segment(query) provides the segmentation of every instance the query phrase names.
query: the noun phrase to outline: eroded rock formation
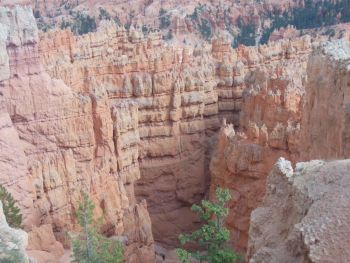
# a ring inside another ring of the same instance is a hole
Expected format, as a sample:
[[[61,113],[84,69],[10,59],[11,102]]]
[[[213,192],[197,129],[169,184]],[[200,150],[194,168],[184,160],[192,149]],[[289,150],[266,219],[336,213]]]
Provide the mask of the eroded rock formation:
[[[279,156],[283,156],[289,159],[294,163],[301,160],[346,158],[349,156],[348,149],[347,131],[348,119],[347,115],[348,101],[348,73],[349,45],[346,41],[340,40],[317,45],[309,57],[310,51],[305,51],[304,55],[298,54],[293,61],[293,54],[289,59],[288,65],[282,68],[276,67],[274,71],[270,71],[266,74],[262,74],[261,69],[254,71],[246,81],[252,85],[244,90],[239,128],[235,131],[231,125],[224,125],[220,133],[218,145],[211,162],[212,184],[213,189],[218,185],[229,187],[233,197],[231,215],[228,221],[229,228],[236,230],[231,233],[239,240],[238,244],[245,244],[248,237],[246,231],[249,226],[249,217],[251,212],[263,198],[265,191],[265,180],[266,176]]]
[[[46,74],[38,60],[31,64],[39,67],[28,80],[20,80],[14,75],[3,93],[5,99],[16,102],[16,93],[10,91],[28,83],[30,87],[40,86],[46,80],[48,90],[30,89],[26,91],[41,106],[30,112],[21,104],[22,110],[14,103],[8,103],[9,113],[22,138],[30,142],[23,151],[30,154],[28,165],[34,184],[34,206],[47,209],[39,213],[37,220],[47,223],[53,223],[55,229],[72,228],[72,216],[66,206],[76,204],[81,188],[92,186],[97,196],[102,191],[104,196],[95,197],[100,204],[99,213],[105,212],[107,232],[113,233],[123,228],[123,223],[115,224],[123,215],[117,212],[135,202],[133,185],[135,180],[141,178],[137,185],[136,193],[139,199],[147,199],[154,225],[153,230],[157,239],[169,245],[175,245],[178,233],[193,229],[192,215],[188,208],[205,195],[208,182],[208,153],[213,132],[219,128],[221,118],[225,118],[240,130],[227,149],[218,149],[226,156],[211,164],[212,186],[220,185],[229,186],[235,193],[234,208],[230,224],[239,245],[244,248],[247,241],[249,214],[262,197],[265,177],[275,160],[280,155],[295,158],[298,154],[296,147],[300,125],[300,100],[303,93],[303,79],[305,75],[306,60],[311,48],[310,40],[306,37],[297,41],[279,41],[267,47],[231,49],[228,42],[221,38],[213,42],[212,50],[204,48],[192,50],[165,46],[157,33],[145,38],[137,29],[127,32],[105,21],[96,33],[76,37],[69,31],[56,31],[42,35],[38,51],[36,41],[28,44],[40,58],[51,77]],[[91,172],[98,177],[87,184],[84,174]],[[117,174],[116,185],[106,183]],[[27,119],[41,118],[40,125],[33,120],[29,125]],[[27,135],[27,124],[33,132]],[[60,119],[60,113],[64,116],[64,124]],[[35,133],[36,129],[40,129],[40,137]],[[53,112],[52,105],[58,109]],[[15,71],[23,69],[25,65]]]
[[[60,80],[51,77],[44,70],[40,61],[38,32],[31,9],[17,7],[13,9],[0,8],[1,50],[1,112],[0,139],[1,143],[0,158],[1,182],[13,193],[23,211],[25,230],[34,232],[30,236],[34,239],[41,230],[35,228],[47,223],[59,241],[66,244],[65,231],[73,229],[75,225],[74,211],[79,201],[82,191],[88,192],[96,204],[95,217],[104,216],[104,231],[110,235],[125,235],[127,240],[126,256],[130,262],[140,262],[140,258],[146,262],[153,262],[154,258],[153,240],[146,202],[136,203],[132,185],[139,175],[137,159],[137,147],[138,133],[134,129],[137,122],[137,110],[129,103],[109,103],[106,92],[99,90],[80,94]],[[47,246],[56,241],[51,238],[42,242],[32,242],[31,249],[52,252]],[[129,155],[122,154],[126,146],[133,150]],[[56,249],[53,254],[62,253]],[[125,136],[128,132],[135,136]]]

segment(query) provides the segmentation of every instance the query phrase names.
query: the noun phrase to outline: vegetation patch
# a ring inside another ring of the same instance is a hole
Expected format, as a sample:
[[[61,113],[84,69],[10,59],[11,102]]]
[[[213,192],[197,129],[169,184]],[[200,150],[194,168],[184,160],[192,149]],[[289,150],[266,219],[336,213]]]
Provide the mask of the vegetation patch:
[[[237,254],[231,249],[227,243],[230,238],[230,231],[224,227],[225,220],[228,215],[228,209],[225,204],[231,199],[231,197],[228,189],[224,189],[218,188],[216,191],[216,202],[211,202],[206,200],[202,200],[201,205],[193,205],[192,209],[197,215],[200,220],[203,224],[201,228],[189,234],[180,235],[179,237],[182,247],[188,243],[192,243],[199,249],[193,252],[183,248],[178,248],[176,251],[178,257],[182,263],[190,263],[194,259],[200,262],[217,263],[230,263],[239,261],[243,258]]]

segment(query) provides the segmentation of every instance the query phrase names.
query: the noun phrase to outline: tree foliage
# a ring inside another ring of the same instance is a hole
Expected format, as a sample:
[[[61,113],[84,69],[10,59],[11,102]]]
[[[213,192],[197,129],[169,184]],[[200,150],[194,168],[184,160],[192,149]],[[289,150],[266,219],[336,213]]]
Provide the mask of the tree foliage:
[[[21,215],[20,210],[17,206],[16,203],[11,194],[6,189],[6,188],[0,185],[0,201],[2,202],[3,206],[3,210],[7,221],[9,225],[10,226],[14,228],[20,228],[22,223],[22,213]]]
[[[165,9],[161,8],[159,12],[160,29],[165,29],[169,27],[170,25],[170,16]]]
[[[102,20],[110,20],[111,18],[110,14],[105,9],[101,8],[99,8],[99,13],[100,11],[99,15],[99,19]]]
[[[256,37],[257,35],[255,27],[253,24],[246,24],[241,17],[238,20],[238,26],[240,29],[240,31],[238,35],[236,35],[232,44],[232,47],[236,47],[240,44],[242,44],[248,46],[254,46],[256,43]]]
[[[76,213],[78,223],[83,230],[79,233],[72,235],[73,239],[72,242],[73,258],[72,262],[77,263],[118,263],[122,262],[123,252],[122,246],[120,242],[111,240],[105,237],[98,232],[97,228],[93,219],[93,215],[94,205],[87,194],[83,192],[83,197],[82,201],[79,205],[78,209]]]
[[[199,30],[201,34],[204,39],[208,40],[210,39],[212,35],[212,31],[210,22],[206,19],[201,19],[201,23],[199,25]]]
[[[212,29],[212,25],[210,21],[208,19],[204,18],[202,14],[205,10],[206,5],[198,4],[195,8],[192,14],[188,15],[187,14],[187,18],[191,19],[197,29],[201,35],[205,40],[210,40],[213,35]]]
[[[71,12],[72,19],[68,21],[67,21],[63,19],[60,25],[60,29],[70,28],[72,32],[76,35],[82,35],[96,30],[97,26],[95,19],[95,17],[91,17],[90,15],[77,11],[79,12]],[[107,15],[104,12],[103,15]]]
[[[228,209],[224,206],[231,198],[228,189],[224,189],[218,188],[216,191],[216,202],[211,202],[206,200],[202,200],[201,205],[193,205],[192,209],[203,223],[202,227],[195,231],[189,234],[184,234],[179,236],[180,242],[182,246],[191,242],[196,244],[199,248],[197,251],[192,252],[182,248],[176,250],[178,257],[182,263],[189,263],[193,259],[199,260],[199,262],[220,263],[231,263],[241,259],[242,258],[227,246],[227,242],[230,238],[230,231],[224,227],[224,221],[228,214]]]

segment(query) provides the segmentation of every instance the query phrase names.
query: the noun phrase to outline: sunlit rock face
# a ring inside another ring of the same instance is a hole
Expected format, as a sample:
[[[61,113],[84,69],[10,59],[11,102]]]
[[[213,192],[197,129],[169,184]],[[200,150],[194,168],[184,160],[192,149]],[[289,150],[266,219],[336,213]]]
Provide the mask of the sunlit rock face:
[[[195,56],[186,49],[166,46],[160,39],[160,35],[156,33],[146,38],[137,30],[126,31],[108,22],[102,25],[96,33],[75,38],[69,31],[59,31],[43,35],[40,44],[41,59],[52,76],[61,79],[79,94],[101,93],[109,105],[112,105],[112,120],[116,121],[113,134],[118,158],[118,168],[126,183],[126,189],[130,196],[134,196],[133,182],[138,179],[135,191],[138,200],[146,199],[152,217],[154,234],[157,239],[169,244],[175,244],[179,233],[193,228],[192,214],[189,209],[192,203],[197,202],[204,196],[208,187],[208,173],[204,171],[208,165],[207,140],[219,126],[217,96],[214,89],[216,85],[214,62],[210,60],[210,51],[197,50]]]

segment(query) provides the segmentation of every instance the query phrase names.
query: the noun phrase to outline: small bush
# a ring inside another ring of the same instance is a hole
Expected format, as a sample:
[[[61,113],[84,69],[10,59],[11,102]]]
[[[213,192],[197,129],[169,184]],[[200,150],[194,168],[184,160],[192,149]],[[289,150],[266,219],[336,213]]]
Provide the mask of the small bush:
[[[79,205],[77,212],[77,220],[82,229],[82,232],[72,235],[72,247],[73,253],[72,258],[73,258],[72,262],[77,263],[122,263],[123,251],[122,244],[117,241],[110,240],[99,233],[97,229],[96,225],[93,219],[93,211],[95,206],[87,194],[83,193],[83,197],[82,201]]]
[[[82,35],[91,32],[95,31],[97,27],[96,22],[94,17],[90,17],[89,15],[78,12],[75,18],[75,22],[73,26],[73,32],[78,33],[76,34]]]
[[[70,15],[72,16],[72,20],[68,21],[62,19],[60,26],[61,30],[69,27],[75,35],[82,35],[96,30],[97,26],[95,19],[95,18],[83,13],[79,12],[71,12]]]
[[[145,36],[147,36],[149,34],[150,30],[146,25],[143,25],[142,27],[142,31]]]
[[[170,29],[167,34],[163,36],[163,39],[166,40],[171,40],[173,37],[172,32]]]
[[[336,33],[335,31],[336,30],[332,28],[328,28],[325,33],[325,35],[328,35],[330,37],[334,37]]]

